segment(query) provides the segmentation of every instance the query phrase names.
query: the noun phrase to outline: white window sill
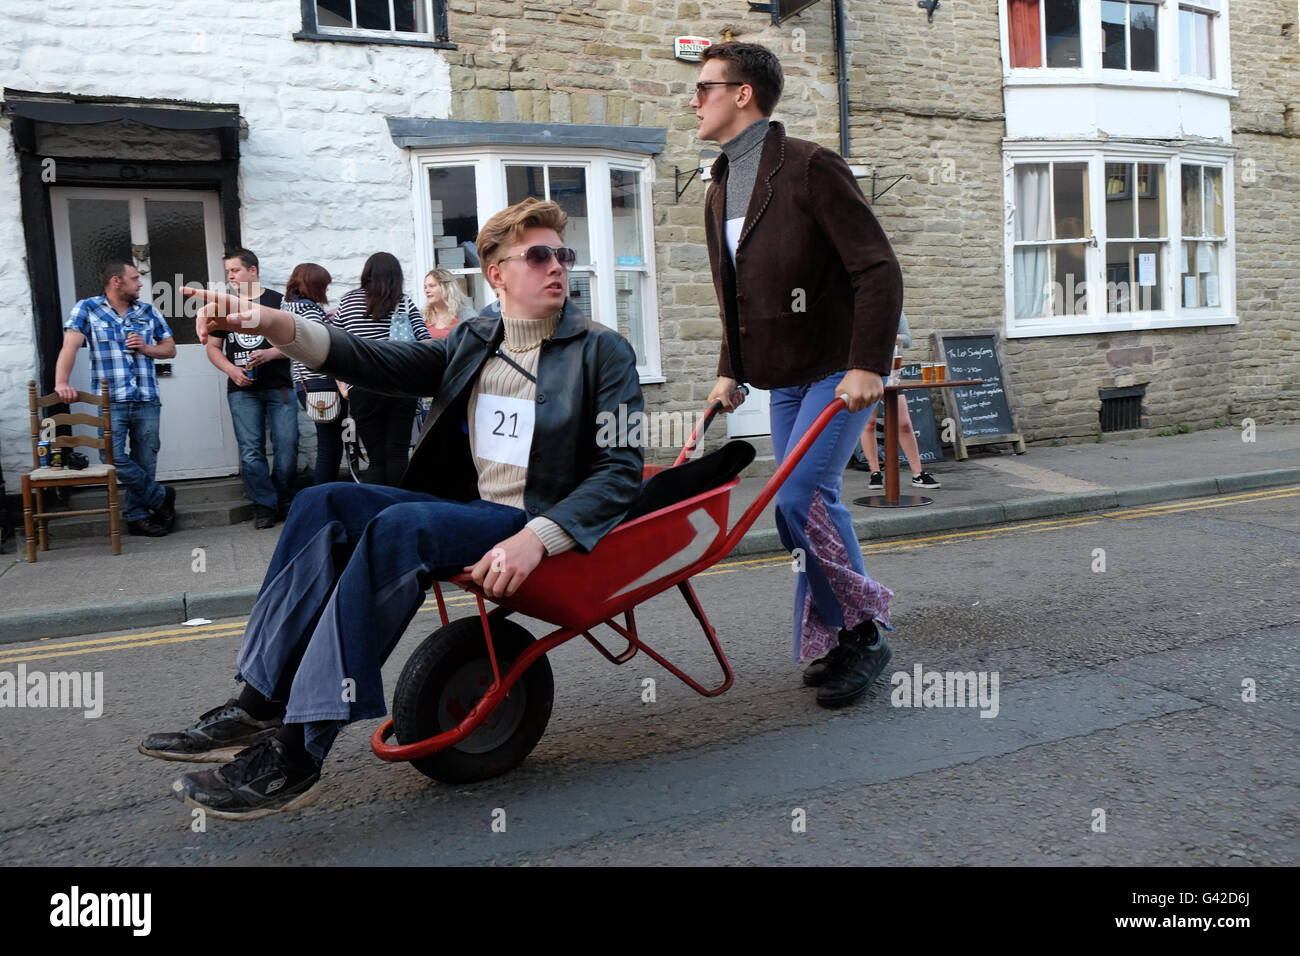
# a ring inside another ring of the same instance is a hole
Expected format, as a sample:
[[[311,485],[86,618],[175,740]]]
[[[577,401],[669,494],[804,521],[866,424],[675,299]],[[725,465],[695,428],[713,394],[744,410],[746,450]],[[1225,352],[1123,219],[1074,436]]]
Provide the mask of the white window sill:
[[[1102,334],[1174,328],[1189,328],[1237,325],[1240,319],[1234,314],[1197,314],[1195,310],[1188,310],[1175,315],[1166,312],[1134,314],[1122,320],[1111,317],[1094,321],[1085,320],[1066,324],[1056,320],[1038,320],[1041,324],[1033,324],[1036,320],[1014,320],[1005,324],[1007,339],[1020,338],[1092,334]]]
[[[660,384],[668,382],[666,377],[661,374],[645,371],[638,369],[639,378],[641,385]]]
[[[1155,73],[1147,77],[1134,75],[1131,71],[1090,71],[1071,69],[1018,68],[1010,73],[1004,73],[1004,86],[1025,88],[1042,87],[1083,87],[1145,89],[1193,92],[1233,99],[1239,95],[1236,89],[1191,77],[1167,78]]]

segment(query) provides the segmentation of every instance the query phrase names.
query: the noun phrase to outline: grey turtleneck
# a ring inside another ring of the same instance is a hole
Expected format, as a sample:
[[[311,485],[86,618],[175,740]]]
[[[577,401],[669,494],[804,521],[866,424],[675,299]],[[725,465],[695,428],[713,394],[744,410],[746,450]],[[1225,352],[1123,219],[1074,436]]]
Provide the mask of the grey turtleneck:
[[[769,117],[762,117],[746,128],[733,139],[722,145],[722,150],[728,159],[725,219],[741,218],[745,216],[755,183],[764,140],[771,122]]]

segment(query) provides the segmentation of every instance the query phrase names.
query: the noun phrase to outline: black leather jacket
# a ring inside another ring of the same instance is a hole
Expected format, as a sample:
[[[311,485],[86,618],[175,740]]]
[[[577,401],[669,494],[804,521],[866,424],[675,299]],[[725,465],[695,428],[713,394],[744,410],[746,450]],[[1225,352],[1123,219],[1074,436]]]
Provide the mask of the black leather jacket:
[[[639,446],[600,447],[597,443],[598,415],[605,411],[615,416],[615,422],[644,411],[633,347],[616,332],[592,323],[569,301],[552,338],[542,343],[537,372],[536,416],[525,487],[525,509],[529,517],[547,516],[575,539],[579,550],[588,551],[618,523],[639,496],[644,454]],[[467,407],[471,389],[485,363],[504,340],[504,326],[499,316],[480,316],[457,325],[445,339],[430,342],[371,342],[330,326],[331,347],[321,371],[354,385],[391,396],[436,395],[401,487],[462,501],[477,499],[477,474],[469,449]],[[622,419],[618,418],[620,405],[627,407]]]

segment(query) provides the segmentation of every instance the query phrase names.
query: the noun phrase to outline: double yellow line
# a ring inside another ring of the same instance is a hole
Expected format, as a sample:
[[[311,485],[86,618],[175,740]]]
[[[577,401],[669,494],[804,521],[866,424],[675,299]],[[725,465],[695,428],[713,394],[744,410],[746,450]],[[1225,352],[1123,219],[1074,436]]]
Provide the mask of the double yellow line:
[[[906,551],[937,546],[944,543],[986,540],[995,537],[1046,532],[1097,524],[1109,519],[1125,521],[1142,518],[1174,516],[1191,512],[1300,496],[1300,485],[1204,499],[1132,508],[1065,518],[1030,522],[869,544],[861,548],[864,555]],[[196,641],[205,639],[243,636],[246,620],[227,623],[174,628],[106,638],[55,642],[46,641],[0,651],[0,669],[22,662]],[[703,577],[791,563],[789,554],[723,562],[696,576]],[[476,602],[472,595],[444,593],[448,609],[471,606]],[[419,613],[436,611],[436,602],[430,598],[421,608]]]

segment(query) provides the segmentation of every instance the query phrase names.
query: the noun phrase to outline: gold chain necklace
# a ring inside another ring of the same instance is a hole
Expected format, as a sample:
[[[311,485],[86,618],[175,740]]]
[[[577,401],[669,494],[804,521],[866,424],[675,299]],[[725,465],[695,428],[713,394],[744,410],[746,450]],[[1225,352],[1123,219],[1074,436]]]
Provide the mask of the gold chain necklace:
[[[532,345],[519,347],[506,344],[507,351],[516,354],[529,352],[539,348],[546,341],[550,341],[553,337],[558,329],[558,315],[556,327],[552,329],[551,333]]]

